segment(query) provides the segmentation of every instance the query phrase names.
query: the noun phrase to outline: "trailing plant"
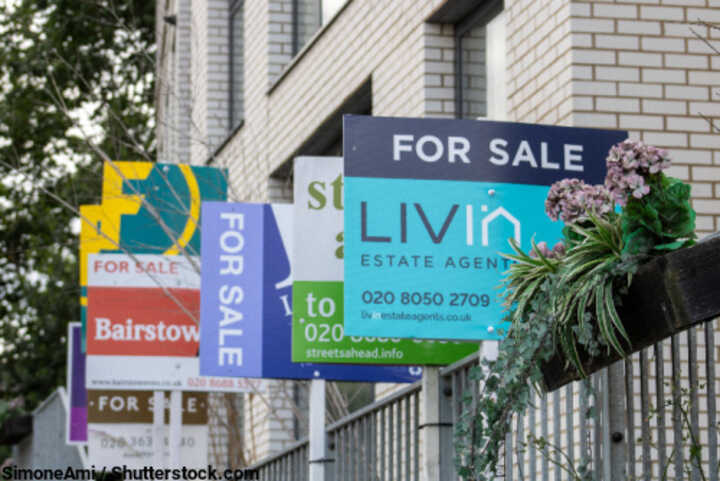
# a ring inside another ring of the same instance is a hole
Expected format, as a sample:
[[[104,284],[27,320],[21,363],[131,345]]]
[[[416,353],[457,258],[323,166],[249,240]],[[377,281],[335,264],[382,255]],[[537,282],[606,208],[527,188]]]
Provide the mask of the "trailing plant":
[[[561,447],[553,443],[544,437],[530,434],[527,441],[524,446],[531,445],[540,452],[543,457],[551,464],[552,464],[560,471],[565,472],[567,477],[573,481],[593,481],[593,473],[589,466],[590,465],[589,458],[586,457],[576,464],[575,460],[569,455],[563,451]]]
[[[639,142],[627,140],[612,147],[607,158],[607,174],[604,185],[591,186],[577,179],[564,179],[552,185],[545,205],[549,218],[564,221],[563,238],[550,250],[545,242],[531,241],[531,250],[526,254],[512,239],[510,243],[513,253],[504,255],[514,262],[506,273],[504,285],[509,331],[500,345],[497,360],[484,360],[471,373],[471,378],[479,382],[480,390],[477,400],[468,395],[465,411],[456,427],[456,460],[459,474],[466,479],[489,480],[495,475],[500,452],[513,415],[524,412],[529,404],[533,387],[538,390],[542,380],[541,365],[560,352],[584,378],[580,352],[593,357],[612,350],[623,356],[632,346],[617,310],[639,266],[653,256],[691,245],[693,241],[695,215],[689,203],[690,188],[678,180],[665,176],[662,170],[671,165],[666,152]]]
[[[680,423],[680,432],[681,442],[673,442],[671,451],[664,465],[660,465],[660,480],[665,481],[669,480],[669,469],[671,465],[677,466],[677,461],[679,456],[683,472],[675,474],[684,474],[688,479],[692,479],[697,475],[703,481],[707,481],[709,473],[705,473],[705,465],[715,473],[720,472],[720,462],[713,466],[703,462],[702,452],[703,448],[703,443],[691,420],[691,411],[699,408],[699,398],[696,392],[694,396],[689,388],[672,386],[672,397],[664,402],[663,408],[672,408],[674,412],[673,417],[673,423]],[[653,418],[658,419],[663,416],[659,407],[653,408],[651,405],[649,420]],[[710,431],[714,431],[716,436],[720,428],[720,421],[705,427]],[[706,388],[706,383],[697,384],[697,390],[700,391]],[[665,447],[654,444],[651,440],[647,440],[651,446],[658,449]],[[665,387],[671,386],[669,382],[664,382]],[[637,442],[642,443],[643,439],[638,437]]]

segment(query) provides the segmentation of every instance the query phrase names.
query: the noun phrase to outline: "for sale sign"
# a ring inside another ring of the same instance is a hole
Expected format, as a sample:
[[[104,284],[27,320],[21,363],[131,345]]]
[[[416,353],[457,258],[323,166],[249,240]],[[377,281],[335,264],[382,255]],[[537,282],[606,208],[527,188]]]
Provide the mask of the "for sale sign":
[[[190,259],[180,256],[170,256],[110,254],[92,254],[89,259],[87,329],[87,352],[94,355],[196,356],[199,340],[199,275],[195,272],[192,264],[199,265],[199,258]]]
[[[89,389],[159,389],[245,391],[261,387],[239,379],[200,376],[198,355],[199,337],[200,240],[201,204],[202,200],[225,200],[227,190],[226,171],[215,168],[145,162],[108,162],[104,164],[102,204],[81,206],[82,223],[80,255],[81,299],[87,354],[86,384]]]
[[[200,206],[202,200],[225,200],[227,187],[225,170],[209,167],[199,167],[180,164],[161,164],[150,162],[106,162],[103,169],[102,202],[98,205],[84,205],[80,207],[82,226],[80,234],[80,260],[81,312],[83,327],[83,347],[84,352],[88,278],[89,273],[88,255],[98,253],[149,254],[172,256],[183,254],[198,257],[200,252]],[[148,274],[163,274],[153,271],[154,266],[148,266]]]
[[[201,318],[201,373],[210,375],[294,379],[323,379],[349,381],[410,382],[418,379],[419,369],[399,366],[364,366],[337,364],[294,363],[291,358],[292,284],[293,206],[288,204],[212,203],[203,203],[203,226]]]
[[[218,377],[207,378],[200,375],[198,354],[200,338],[199,322],[200,292],[199,257],[193,257],[144,254],[91,254],[88,260],[87,353],[86,383],[89,389],[147,389],[216,390],[244,391],[260,388],[250,380]]]
[[[67,374],[67,391],[69,395],[69,403],[70,407],[67,418],[66,431],[66,444],[87,444],[87,392],[85,386],[85,372],[86,360],[81,344],[82,332],[80,323],[73,322],[68,324],[68,351]]]
[[[88,451],[89,461],[99,469],[103,467],[110,469],[115,466],[126,466],[130,469],[153,465],[153,413],[155,409],[153,391],[114,391],[88,390]],[[182,428],[180,444],[180,454],[183,465],[189,468],[202,468],[207,466],[208,426],[208,410],[207,393],[193,392],[185,392],[182,396]],[[168,445],[169,399],[166,392],[164,406],[159,407],[164,410],[164,434],[162,438],[165,460],[169,455]]]
[[[345,186],[345,332],[353,336],[376,336],[435,339],[498,339],[504,313],[499,287],[510,262],[499,254],[510,251],[507,239],[513,239],[527,251],[533,239],[553,243],[559,239],[562,225],[550,221],[544,213],[544,202],[552,182],[571,176],[593,184],[604,182],[606,154],[612,145],[626,138],[628,132],[485,121],[387,118],[348,116],[344,117]]]
[[[343,200],[344,181],[342,157],[301,157],[296,159],[294,175],[295,221],[295,276],[293,284],[293,300],[292,359],[297,362],[333,363],[442,365],[451,363],[477,350],[477,344],[455,342],[410,340],[368,332],[361,336],[346,336],[344,323],[345,317],[343,294],[343,267],[346,257],[343,219],[345,208]]]

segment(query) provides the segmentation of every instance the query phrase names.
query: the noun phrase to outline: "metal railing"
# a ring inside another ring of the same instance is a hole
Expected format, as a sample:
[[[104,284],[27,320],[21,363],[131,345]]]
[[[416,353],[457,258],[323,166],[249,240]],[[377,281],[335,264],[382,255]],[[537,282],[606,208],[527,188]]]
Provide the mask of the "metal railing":
[[[254,465],[249,467],[248,470],[256,470],[258,474],[258,479],[265,481],[308,481],[308,463],[309,459],[308,452],[308,440],[303,440],[291,446],[285,450],[275,455],[269,457]]]
[[[719,326],[715,320],[676,335],[591,376],[589,383],[575,382],[548,394],[535,395],[531,409],[513,419],[513,430],[506,438],[501,477],[506,480],[551,481],[576,480],[584,465],[593,471],[595,479],[718,481],[718,439],[716,361],[715,331]],[[327,427],[329,456],[333,461],[332,471],[334,481],[447,480],[437,473],[428,473],[428,461],[436,450],[444,463],[453,458],[452,429],[464,407],[463,396],[478,392],[476,381],[470,379],[470,369],[479,363],[476,353],[439,371],[438,393],[428,392],[419,381]],[[307,445],[305,441],[254,466],[261,474],[261,480],[307,480],[308,464]],[[428,398],[439,399],[438,413],[449,412],[448,422],[426,424]],[[440,430],[444,435],[432,436],[427,427]]]
[[[419,453],[420,441],[419,406],[421,387],[419,381],[379,401],[372,404],[327,427],[330,457],[334,458],[334,479],[352,481],[419,480]]]

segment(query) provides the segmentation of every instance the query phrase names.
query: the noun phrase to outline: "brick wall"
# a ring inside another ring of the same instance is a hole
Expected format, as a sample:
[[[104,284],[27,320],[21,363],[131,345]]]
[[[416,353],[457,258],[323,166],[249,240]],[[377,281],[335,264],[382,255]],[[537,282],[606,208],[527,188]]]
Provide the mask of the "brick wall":
[[[191,163],[201,165],[209,158],[229,134],[229,5],[227,0],[204,0],[192,3],[190,46],[192,53],[190,80],[191,113],[190,158]]]
[[[454,29],[452,25],[443,25],[426,23],[424,27],[424,78],[425,112],[426,116],[453,118],[455,114],[454,92],[455,88],[454,62],[455,58],[455,44]]]
[[[293,0],[269,0],[269,18],[268,29],[269,33],[268,52],[268,86],[272,85],[280,75],[286,66],[292,60],[292,44],[293,34],[292,32]]]
[[[717,116],[720,112],[718,93],[713,87],[720,85],[720,75],[717,71],[719,57],[692,30],[702,37],[711,39],[716,47],[720,45],[718,32],[710,33],[706,27],[693,24],[699,20],[720,21],[720,2],[700,0],[638,1],[613,2],[573,2],[570,24],[573,35],[572,63],[575,80],[572,84],[573,102],[572,125],[629,129],[631,137],[669,150],[673,160],[670,174],[692,183],[693,206],[698,213],[697,228],[700,235],[720,229],[720,201],[718,195],[720,176],[720,136],[712,132],[709,122],[702,116]]]
[[[173,107],[172,123],[169,127],[173,146],[170,159],[171,162],[185,163],[189,162],[190,144],[190,138],[192,134],[190,113],[192,108],[190,75],[192,46],[191,45],[191,0],[176,0],[177,8],[177,23],[174,29],[175,33],[175,65],[172,83],[169,87],[171,94],[174,98]]]
[[[698,230],[703,233],[718,229],[720,206],[715,198],[718,191],[720,154],[715,152],[719,142],[702,116],[719,114],[712,88],[719,78],[711,50],[693,34],[690,23],[701,18],[712,20],[717,16],[717,6],[702,0],[601,2],[546,0],[519,0],[508,3],[508,106],[510,119],[527,122],[629,129],[634,137],[669,148],[676,162],[671,173],[693,183],[694,205],[698,212]],[[267,89],[289,62],[291,1],[275,0],[247,5],[247,64],[253,66],[244,95],[256,114],[247,113],[246,126],[221,153],[220,164],[231,165],[237,198],[265,199],[267,174],[288,159],[310,133],[366,78],[373,79],[373,108],[375,115],[419,115],[450,116],[454,114],[453,26],[432,25],[421,22],[440,1],[429,2],[421,8],[409,8],[411,2],[394,2],[390,9],[372,2],[354,1],[323,33],[307,54],[281,80],[268,95]],[[193,163],[207,159],[210,148],[221,144],[227,132],[227,45],[222,45],[227,23],[223,18],[224,1],[216,0],[193,7],[193,65],[191,98],[193,107],[191,135],[173,139],[174,146],[191,136]],[[181,144],[167,157],[183,158]],[[694,27],[703,37],[708,35],[706,27]],[[176,107],[178,122],[187,117]],[[181,126],[173,131],[183,133],[189,128]],[[184,85],[178,73],[176,83]]]
[[[243,444],[250,462],[256,462],[274,453],[280,452],[294,442],[293,423],[293,396],[292,381],[281,381],[269,380],[265,391],[247,394],[245,396],[244,424],[245,428]]]
[[[162,162],[181,163],[189,163],[189,148],[191,133],[190,111],[191,107],[190,74],[191,50],[191,19],[190,0],[176,0],[168,2],[164,7],[160,2],[156,10],[157,18],[175,15],[176,19],[175,25],[162,21],[158,22],[156,32],[159,44],[157,59],[156,95],[157,117],[158,160]]]
[[[510,120],[535,123],[563,125],[571,125],[569,114],[572,103],[570,85],[574,74],[570,66],[571,30],[567,20],[573,4],[567,1],[547,0],[538,1],[526,0],[515,0],[506,7],[508,13],[507,22],[508,115]]]
[[[622,1],[506,0],[507,28],[507,117],[514,121],[630,130],[632,137],[669,149],[675,161],[671,174],[691,182],[700,235],[720,228],[720,142],[701,115],[718,116],[720,111],[713,86],[720,84],[719,59],[689,28],[699,18],[720,22],[719,0],[644,0]],[[282,180],[271,180],[269,174],[293,157],[300,147],[361,84],[372,79],[372,114],[388,116],[454,116],[454,28],[450,25],[431,25],[423,22],[443,0],[350,1],[338,17],[322,28],[300,59],[290,59],[289,0],[245,2],[245,124],[224,147],[213,165],[230,167],[230,200],[255,201],[291,198],[291,191]],[[220,20],[225,0],[193,3],[192,46],[193,163],[206,160],[209,150],[206,139],[215,146],[225,139],[222,116],[226,111],[227,92],[221,93],[227,78],[227,60],[221,37],[228,24]],[[270,410],[257,395],[251,402],[254,421],[247,419],[259,458],[285,444],[282,423],[261,424]],[[720,40],[719,35],[698,27],[699,35]],[[385,385],[383,393],[395,389]]]
[[[294,63],[268,94],[268,79],[277,74],[268,60],[269,30],[268,23],[278,3],[252,2],[246,5],[247,37],[246,63],[254,67],[247,72],[246,105],[247,109],[245,125],[220,153],[217,165],[230,165],[236,200],[267,200],[267,180],[269,173],[288,160],[310,134],[354,91],[368,79],[372,78],[373,114],[421,116],[425,113],[425,66],[423,61],[425,46],[425,26],[423,21],[441,2],[437,0],[419,3],[408,0],[386,3],[354,0],[331,22],[323,27],[311,47],[298,62]]]
[[[168,26],[162,21],[156,21],[155,35],[157,47],[155,75],[156,79],[156,86],[154,96],[154,101],[158,123],[156,130],[158,161],[164,162],[169,157],[168,152],[171,147],[166,126],[165,125],[169,117],[170,106],[167,85],[170,81],[171,77],[171,63],[169,31]],[[169,12],[169,5],[165,5],[157,1],[156,6],[155,15],[156,19],[161,19]]]

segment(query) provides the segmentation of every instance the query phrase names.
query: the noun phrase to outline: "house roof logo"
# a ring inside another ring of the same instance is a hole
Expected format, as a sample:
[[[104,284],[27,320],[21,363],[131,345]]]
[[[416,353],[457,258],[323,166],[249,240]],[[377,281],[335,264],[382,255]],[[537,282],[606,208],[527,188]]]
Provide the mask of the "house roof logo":
[[[489,235],[490,225],[499,218],[503,218],[512,224],[513,228],[513,236],[516,243],[521,244],[521,222],[503,207],[498,207],[481,221],[481,241],[483,246],[487,247],[489,244]]]

